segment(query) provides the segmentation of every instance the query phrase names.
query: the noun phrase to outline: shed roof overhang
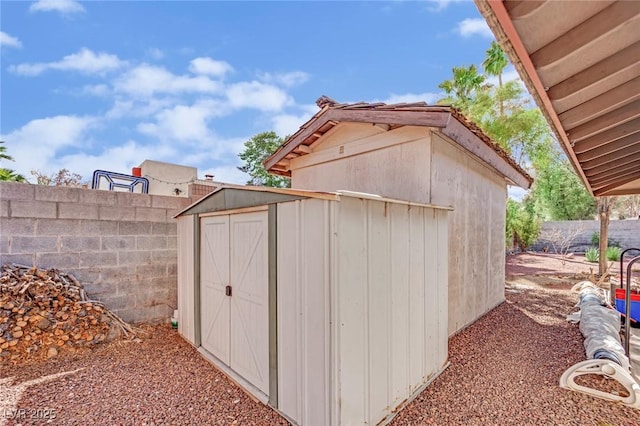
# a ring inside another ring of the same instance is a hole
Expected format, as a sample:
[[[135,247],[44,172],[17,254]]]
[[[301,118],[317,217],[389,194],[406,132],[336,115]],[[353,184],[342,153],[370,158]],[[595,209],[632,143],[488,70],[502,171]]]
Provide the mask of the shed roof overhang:
[[[476,4],[556,134],[561,145],[575,169],[591,193],[596,196],[640,194],[640,29],[640,2],[619,0],[580,2],[545,0],[475,0]]]
[[[291,175],[289,164],[291,159],[312,153],[314,143],[318,142],[323,135],[340,123],[369,123],[382,126],[388,131],[402,126],[421,126],[434,128],[445,136],[458,144],[502,175],[511,184],[528,189],[533,180],[511,157],[508,153],[483,133],[481,129],[467,119],[457,109],[447,106],[430,106],[423,102],[408,104],[361,103],[349,104],[341,104],[322,96],[317,102],[321,109],[266,160],[264,166],[270,173],[287,176]]]
[[[310,198],[333,201],[340,201],[342,197],[354,198],[405,205],[416,206],[449,211],[453,210],[453,206],[446,206],[427,204],[388,198],[373,194],[343,190],[332,192],[313,191],[259,186],[246,186],[225,184],[206,196],[195,202],[175,215],[174,218],[185,215],[193,215],[249,208]]]

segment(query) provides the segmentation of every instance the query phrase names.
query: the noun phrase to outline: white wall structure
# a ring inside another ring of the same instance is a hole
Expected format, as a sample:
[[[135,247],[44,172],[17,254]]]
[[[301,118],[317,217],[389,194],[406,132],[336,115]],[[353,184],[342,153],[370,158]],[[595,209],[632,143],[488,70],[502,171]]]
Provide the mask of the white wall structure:
[[[149,183],[149,194],[187,197],[189,192],[189,184],[197,179],[197,168],[151,160],[145,160],[140,165],[142,176],[148,179]]]
[[[448,216],[451,208],[393,200],[361,193],[345,192],[330,193],[262,188],[223,187],[183,211],[177,218],[180,243],[178,272],[180,333],[255,396],[273,406],[296,425],[344,425],[382,423],[441,372],[447,363]],[[234,305],[243,304],[234,318]]]
[[[454,207],[449,219],[449,239],[448,334],[453,334],[462,329],[504,300],[505,212],[508,183],[528,187],[532,180],[501,148],[452,108],[427,105],[423,103],[390,105],[378,104],[338,104],[322,99],[321,110],[264,163],[270,172],[290,176],[293,188],[307,190],[330,191],[346,190],[380,194],[385,197]]]

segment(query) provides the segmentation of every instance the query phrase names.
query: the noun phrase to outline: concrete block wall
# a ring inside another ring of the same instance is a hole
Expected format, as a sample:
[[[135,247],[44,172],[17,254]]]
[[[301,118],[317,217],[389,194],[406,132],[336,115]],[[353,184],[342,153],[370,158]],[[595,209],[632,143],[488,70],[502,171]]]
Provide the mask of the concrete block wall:
[[[17,263],[44,268],[55,268],[72,273],[82,282],[91,297],[101,301],[125,320],[131,322],[151,322],[167,320],[177,306],[177,227],[173,215],[190,204],[191,198],[115,192],[76,188],[44,186],[22,183],[0,182],[0,264]]]
[[[583,252],[591,246],[591,238],[594,232],[599,234],[600,226],[599,221],[595,220],[585,220],[581,221],[557,221],[543,222],[541,236],[544,236],[545,231],[556,229],[567,231],[579,229],[582,231],[573,242],[572,246],[572,250],[578,252]],[[636,219],[630,219],[628,220],[611,220],[609,226],[608,233],[609,239],[619,242],[622,248],[636,247],[640,248],[640,220]],[[542,238],[532,245],[530,249],[536,251],[540,251],[546,246],[552,247]]]

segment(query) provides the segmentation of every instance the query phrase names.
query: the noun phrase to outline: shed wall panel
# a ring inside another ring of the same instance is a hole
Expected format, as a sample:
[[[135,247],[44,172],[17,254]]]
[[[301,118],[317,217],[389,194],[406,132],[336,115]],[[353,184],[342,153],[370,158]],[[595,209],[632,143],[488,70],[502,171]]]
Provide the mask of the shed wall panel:
[[[308,199],[278,204],[278,369],[279,395],[278,408],[297,423],[308,425],[326,425],[330,423],[330,389],[329,385],[330,363],[330,238],[329,226],[332,201]]]
[[[313,144],[312,148],[314,152],[317,151],[324,150],[350,142],[363,139],[378,134],[386,132],[381,128],[369,123],[340,123],[324,135],[317,143]]]
[[[431,314],[425,307],[425,277],[431,273],[426,267],[422,268],[417,266],[426,261],[426,243],[423,237],[425,233],[425,209],[414,208],[409,210],[409,253],[408,257],[410,266],[409,275],[409,352],[409,377],[412,384],[412,392],[418,386],[425,374],[425,353],[429,350],[423,324],[428,323],[428,318]]]
[[[340,413],[339,420],[341,424],[376,424],[385,418],[414,391],[440,370],[446,361],[447,346],[446,319],[446,268],[447,250],[446,241],[438,237],[438,233],[447,231],[446,212],[440,214],[432,209],[366,200],[345,198],[339,203],[337,232],[338,236],[337,250],[338,334],[338,379],[340,386]],[[444,252],[438,245],[444,243]]]
[[[177,255],[178,305],[178,331],[184,338],[192,344],[195,344],[194,287],[194,262],[196,261],[194,250],[194,232],[195,216],[189,215],[187,216],[182,216],[177,219],[177,232],[178,238]]]
[[[292,170],[292,188],[325,191],[347,190],[377,194],[385,197],[425,203],[429,203],[430,177],[429,171],[430,159],[430,140],[428,129],[417,128],[414,134],[405,133],[399,134],[407,140],[398,140],[397,145],[303,168]],[[362,138],[358,144],[367,140]],[[401,172],[409,169],[409,173]],[[381,136],[375,135],[368,139]],[[400,137],[397,133],[393,137]],[[389,136],[394,132],[388,132]]]
[[[504,229],[506,194],[506,188],[504,178],[468,155],[461,149],[434,132],[433,137],[433,155],[431,172],[433,185],[431,202],[435,204],[454,205],[454,210],[449,217],[449,273],[448,314],[449,320],[448,333],[452,334],[468,325],[504,299]]]

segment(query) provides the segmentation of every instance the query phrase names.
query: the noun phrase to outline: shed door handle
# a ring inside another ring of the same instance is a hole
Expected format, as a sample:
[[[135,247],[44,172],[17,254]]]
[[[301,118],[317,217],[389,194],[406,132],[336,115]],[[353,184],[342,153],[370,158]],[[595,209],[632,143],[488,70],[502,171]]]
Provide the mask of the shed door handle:
[[[229,285],[227,285],[225,289],[225,292],[226,296],[232,296],[232,287]]]

